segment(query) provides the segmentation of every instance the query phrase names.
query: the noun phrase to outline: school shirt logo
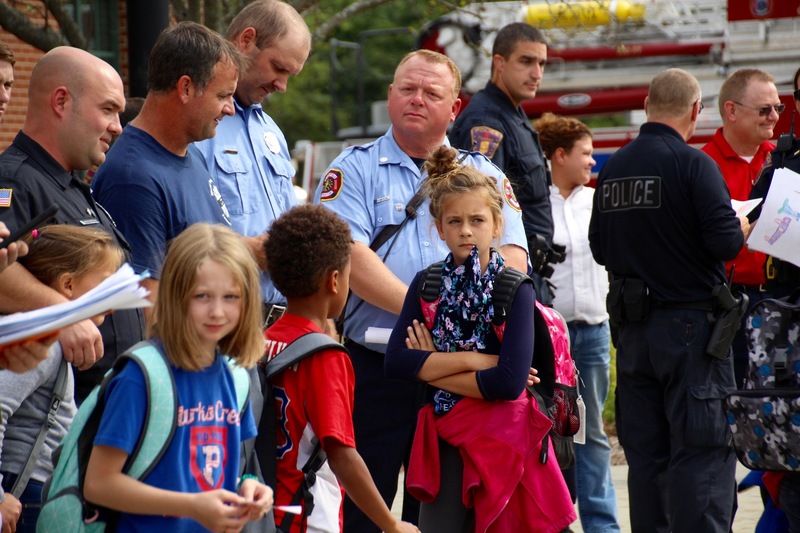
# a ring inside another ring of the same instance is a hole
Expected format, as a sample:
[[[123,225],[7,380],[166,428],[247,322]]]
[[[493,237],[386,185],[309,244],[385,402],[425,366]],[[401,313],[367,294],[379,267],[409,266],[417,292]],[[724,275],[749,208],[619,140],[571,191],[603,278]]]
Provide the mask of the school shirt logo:
[[[192,426],[190,430],[190,466],[192,474],[202,491],[220,489],[224,481],[224,470],[227,460],[226,447],[228,426]]]

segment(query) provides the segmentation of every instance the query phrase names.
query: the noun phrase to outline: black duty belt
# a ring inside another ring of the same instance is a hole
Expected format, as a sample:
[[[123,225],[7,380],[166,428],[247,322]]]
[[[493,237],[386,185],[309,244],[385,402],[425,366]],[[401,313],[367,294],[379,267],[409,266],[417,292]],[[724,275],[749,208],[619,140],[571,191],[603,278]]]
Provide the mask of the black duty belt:
[[[676,309],[693,310],[709,312],[714,312],[713,299],[687,302],[664,302],[652,300],[651,305],[657,309]]]

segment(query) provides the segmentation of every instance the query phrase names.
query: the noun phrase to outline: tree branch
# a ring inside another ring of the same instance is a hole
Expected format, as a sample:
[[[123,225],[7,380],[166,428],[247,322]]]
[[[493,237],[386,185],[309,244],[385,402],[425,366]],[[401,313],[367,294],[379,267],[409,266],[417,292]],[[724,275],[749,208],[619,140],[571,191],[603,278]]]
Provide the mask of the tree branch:
[[[43,0],[44,6],[51,12],[58,23],[62,34],[65,36],[67,41],[70,45],[84,50],[88,49],[88,43],[75,20],[64,10],[62,0]]]
[[[327,40],[332,32],[345,21],[349,18],[357,14],[375,7],[391,2],[391,0],[356,0],[356,1],[337,13],[321,24],[314,32],[312,37],[314,42],[318,42]]]
[[[56,47],[66,43],[63,35],[49,27],[39,27],[32,23],[31,20],[18,10],[9,6],[4,3],[0,3],[0,27],[10,32],[23,41],[41,50],[46,52]]]

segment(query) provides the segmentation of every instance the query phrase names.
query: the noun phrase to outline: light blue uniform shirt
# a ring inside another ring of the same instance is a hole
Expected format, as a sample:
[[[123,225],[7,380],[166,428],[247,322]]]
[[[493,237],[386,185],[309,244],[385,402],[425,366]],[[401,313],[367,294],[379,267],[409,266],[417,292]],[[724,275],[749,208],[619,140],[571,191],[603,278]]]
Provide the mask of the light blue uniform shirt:
[[[217,127],[215,137],[194,144],[189,148],[196,151],[206,165],[216,184],[230,213],[232,228],[243,235],[253,237],[267,233],[273,221],[296,204],[292,179],[295,174],[284,135],[273,120],[264,112],[260,103],[243,109],[234,99],[235,114],[223,118]],[[270,303],[285,302],[285,298],[274,287],[268,273],[261,272],[261,289],[264,302]]]
[[[425,176],[408,155],[403,152],[396,143],[391,128],[384,136],[369,144],[348,148],[331,163],[315,193],[314,201],[331,209],[349,224],[353,239],[368,246],[386,225],[401,224],[405,216],[405,207],[419,188]],[[445,242],[440,239],[429,211],[429,203],[427,199],[417,211],[417,218],[410,220],[400,231],[387,257],[387,252],[394,238],[388,240],[377,252],[389,269],[405,284],[409,284],[417,272],[431,264],[445,259],[449,251]],[[473,152],[462,163],[474,166],[489,176],[497,178],[498,186],[505,200],[503,208],[504,229],[500,245],[515,244],[527,251],[526,239],[519,209],[511,206],[516,204],[510,185],[501,170],[481,154]],[[382,344],[366,344],[365,331],[369,327],[393,328],[398,316],[373,306],[352,294],[346,310],[345,336],[375,351],[385,352],[386,346]]]

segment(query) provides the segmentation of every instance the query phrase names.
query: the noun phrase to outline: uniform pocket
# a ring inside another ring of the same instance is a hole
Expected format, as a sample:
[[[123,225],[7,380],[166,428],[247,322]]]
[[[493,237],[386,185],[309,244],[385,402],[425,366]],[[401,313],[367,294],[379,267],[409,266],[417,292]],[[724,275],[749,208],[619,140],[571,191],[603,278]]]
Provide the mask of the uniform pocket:
[[[687,392],[687,409],[685,435],[687,445],[694,447],[716,447],[728,445],[730,434],[723,406],[723,400],[727,393],[726,388],[715,384],[703,384],[690,387]]]
[[[233,215],[249,214],[256,210],[249,199],[255,195],[249,190],[258,186],[257,180],[247,178],[251,171],[252,163],[240,154],[226,153],[217,153],[214,158],[219,171],[217,177],[216,184],[229,211]]]

